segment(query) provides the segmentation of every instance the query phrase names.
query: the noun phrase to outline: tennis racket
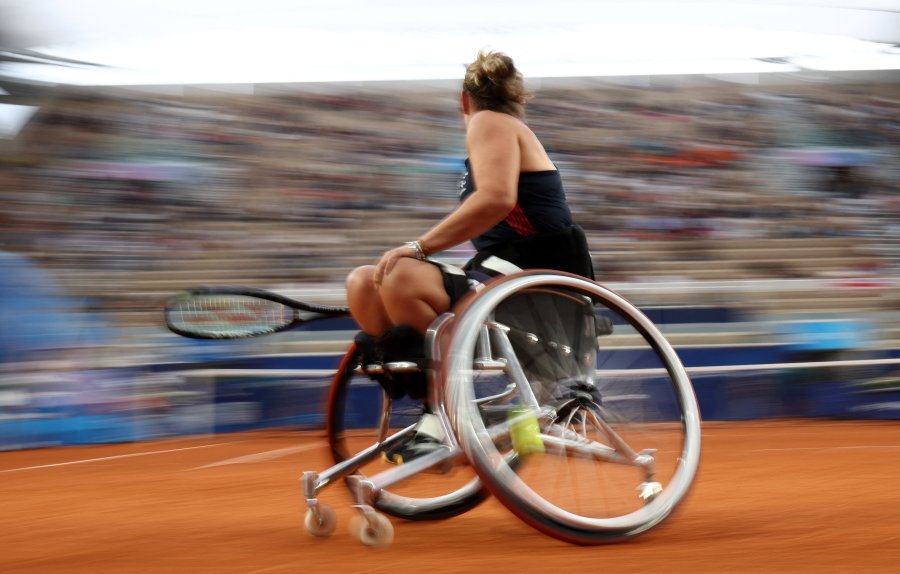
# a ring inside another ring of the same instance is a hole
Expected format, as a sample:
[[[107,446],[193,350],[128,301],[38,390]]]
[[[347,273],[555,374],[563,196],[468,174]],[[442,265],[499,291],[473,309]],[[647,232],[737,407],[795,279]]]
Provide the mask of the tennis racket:
[[[166,325],[169,330],[181,336],[198,339],[238,339],[254,337],[285,331],[316,320],[349,317],[348,307],[311,304],[295,300],[266,290],[240,287],[197,287],[176,295],[167,302],[164,313]]]

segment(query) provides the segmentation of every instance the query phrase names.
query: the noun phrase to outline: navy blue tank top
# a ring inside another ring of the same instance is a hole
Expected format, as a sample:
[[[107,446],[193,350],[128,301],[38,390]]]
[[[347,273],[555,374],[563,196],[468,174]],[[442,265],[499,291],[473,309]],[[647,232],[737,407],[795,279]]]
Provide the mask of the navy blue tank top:
[[[567,229],[572,223],[571,213],[567,204],[561,177],[557,169],[548,171],[522,172],[519,176],[516,205],[506,218],[490,229],[472,240],[473,245],[479,250],[504,242],[541,233]],[[475,183],[471,174],[471,167],[468,159],[465,160],[466,171],[460,181],[460,202],[475,190]]]

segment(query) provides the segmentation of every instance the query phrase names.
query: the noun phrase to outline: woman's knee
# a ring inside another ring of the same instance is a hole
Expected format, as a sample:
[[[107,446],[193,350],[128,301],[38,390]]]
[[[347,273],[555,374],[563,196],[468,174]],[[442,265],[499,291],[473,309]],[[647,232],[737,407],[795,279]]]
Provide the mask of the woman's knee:
[[[407,259],[399,259],[391,271],[383,277],[381,286],[382,290],[391,294],[392,296],[406,298],[415,297],[418,292],[424,287],[423,283],[427,282],[427,274],[422,273],[422,264],[413,260]]]
[[[374,277],[375,267],[370,265],[354,268],[348,275],[345,283],[348,294],[357,294],[375,292]]]
[[[348,274],[346,281],[346,295],[351,314],[363,331],[371,335],[376,335],[381,333],[391,325],[390,321],[381,298],[381,293],[373,281],[375,266],[364,266],[355,269]]]

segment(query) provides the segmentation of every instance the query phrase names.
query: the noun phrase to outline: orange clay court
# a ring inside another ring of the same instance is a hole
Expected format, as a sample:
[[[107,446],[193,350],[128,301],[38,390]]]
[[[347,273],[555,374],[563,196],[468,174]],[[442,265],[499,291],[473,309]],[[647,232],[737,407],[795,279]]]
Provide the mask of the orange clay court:
[[[688,500],[660,526],[629,542],[590,547],[571,546],[533,531],[493,499],[461,516],[439,522],[407,522],[394,518],[395,540],[390,548],[367,548],[349,534],[346,526],[354,512],[347,490],[340,484],[321,491],[320,498],[338,511],[338,530],[328,539],[311,538],[302,527],[305,509],[299,479],[304,470],[323,470],[330,465],[323,433],[287,429],[102,446],[41,449],[0,453],[0,483],[2,490],[0,573],[165,573],[258,574],[355,572],[426,573],[451,572],[817,572],[900,572],[900,425],[895,422],[805,420],[705,423],[700,473]]]

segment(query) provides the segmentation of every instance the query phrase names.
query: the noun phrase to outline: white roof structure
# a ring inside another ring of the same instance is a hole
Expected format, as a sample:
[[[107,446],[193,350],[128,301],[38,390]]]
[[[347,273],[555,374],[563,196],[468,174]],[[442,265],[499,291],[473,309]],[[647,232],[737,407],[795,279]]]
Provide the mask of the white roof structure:
[[[673,0],[371,0],[0,0],[0,79],[77,86],[341,82],[457,79],[480,48],[509,52],[527,77],[540,78],[788,72],[799,70],[900,70],[900,0],[746,0],[689,1]]]

